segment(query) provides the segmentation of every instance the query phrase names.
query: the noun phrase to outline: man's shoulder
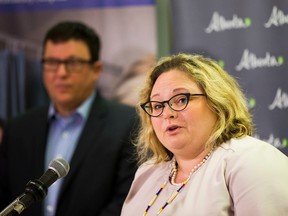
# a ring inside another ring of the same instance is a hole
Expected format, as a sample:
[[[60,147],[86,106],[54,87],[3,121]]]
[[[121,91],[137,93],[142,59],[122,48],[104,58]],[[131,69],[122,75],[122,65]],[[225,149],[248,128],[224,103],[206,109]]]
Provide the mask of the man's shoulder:
[[[129,105],[124,104],[114,100],[105,98],[100,96],[101,97],[96,98],[96,103],[94,104],[94,108],[98,109],[99,107],[99,106],[106,111],[110,112],[115,114],[116,113],[119,115],[120,112],[123,115],[127,115],[125,114],[131,115],[135,115],[136,113],[136,108]]]
[[[46,107],[39,107],[33,108],[29,110],[28,110],[24,113],[22,113],[15,117],[11,119],[10,120],[11,123],[15,123],[26,122],[28,121],[32,122],[36,120],[43,119],[47,119],[48,111],[48,106],[44,106]]]

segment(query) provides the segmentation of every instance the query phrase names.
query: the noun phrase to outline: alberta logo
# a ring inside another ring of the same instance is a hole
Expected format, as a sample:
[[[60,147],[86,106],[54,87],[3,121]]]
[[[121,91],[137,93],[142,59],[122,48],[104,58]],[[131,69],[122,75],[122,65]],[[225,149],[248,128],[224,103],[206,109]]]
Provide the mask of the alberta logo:
[[[247,104],[249,109],[252,109],[256,107],[256,99],[254,98],[250,98],[249,97],[248,102]]]
[[[233,14],[233,16],[231,20],[225,19],[225,17],[221,16],[218,12],[214,12],[212,16],[212,18],[209,25],[205,30],[206,33],[212,33],[213,31],[218,32],[235,29],[242,29],[250,27],[252,23],[251,19],[248,17],[244,18],[244,19],[237,16],[238,15]]]
[[[284,149],[282,148],[288,147],[288,140],[287,138],[283,138],[282,141],[280,138],[276,137],[272,134],[270,134],[268,139],[267,140],[263,140],[269,143],[279,149]]]
[[[268,108],[270,109],[268,110],[273,110],[277,108],[280,109],[287,109],[288,107],[288,94],[284,92],[279,88],[278,88],[274,99],[272,103],[273,104],[270,104]]]
[[[288,138],[285,138],[285,137],[282,139],[278,137],[274,136],[274,134],[272,133],[270,133],[268,139],[260,138],[259,134],[254,134],[253,137],[260,139],[269,143],[275,147],[279,149],[283,149],[288,147]]]
[[[264,25],[266,28],[270,28],[272,26],[282,26],[280,25],[288,24],[288,15],[285,15],[283,11],[279,10],[275,5],[272,10],[272,12],[269,19]]]
[[[284,62],[284,60],[283,56],[280,56],[276,57],[267,52],[266,53],[265,57],[258,57],[253,53],[252,53],[247,49],[245,49],[243,53],[242,57],[239,64],[236,67],[236,71],[240,71],[243,69],[250,70],[258,68],[271,67],[277,67],[281,66]]]

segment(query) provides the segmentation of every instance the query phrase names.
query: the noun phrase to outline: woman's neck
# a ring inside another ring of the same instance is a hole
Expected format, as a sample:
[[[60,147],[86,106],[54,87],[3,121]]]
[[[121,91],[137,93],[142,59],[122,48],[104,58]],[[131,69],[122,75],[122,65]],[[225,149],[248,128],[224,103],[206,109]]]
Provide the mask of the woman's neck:
[[[181,183],[185,181],[189,176],[199,168],[206,162],[207,156],[208,155],[210,155],[210,151],[207,149],[205,149],[201,151],[193,157],[189,158],[185,158],[178,156],[175,155],[176,165],[176,172],[174,176],[174,182],[177,183]]]

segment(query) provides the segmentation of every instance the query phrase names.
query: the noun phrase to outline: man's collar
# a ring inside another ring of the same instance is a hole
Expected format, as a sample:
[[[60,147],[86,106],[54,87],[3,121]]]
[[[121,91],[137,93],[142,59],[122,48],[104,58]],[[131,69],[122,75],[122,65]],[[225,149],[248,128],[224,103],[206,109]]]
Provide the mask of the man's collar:
[[[74,111],[69,114],[69,116],[73,115],[73,114],[77,113],[81,116],[86,120],[88,117],[89,111],[92,105],[93,101],[96,96],[96,91],[93,91],[91,95]],[[56,117],[56,116],[60,116],[55,108],[55,107],[52,102],[49,107],[48,114],[48,119],[50,120]]]

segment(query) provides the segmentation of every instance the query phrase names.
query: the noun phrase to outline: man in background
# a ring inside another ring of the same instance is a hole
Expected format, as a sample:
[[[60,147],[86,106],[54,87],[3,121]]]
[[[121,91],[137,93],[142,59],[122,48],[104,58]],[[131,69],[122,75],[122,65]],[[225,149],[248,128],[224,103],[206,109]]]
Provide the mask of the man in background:
[[[133,151],[131,140],[138,124],[134,108],[103,99],[99,91],[95,89],[95,84],[101,74],[101,61],[99,60],[100,42],[98,35],[89,27],[80,22],[62,22],[52,27],[46,34],[43,43],[43,54],[42,58],[43,70],[43,80],[51,101],[50,107],[38,108],[18,117],[7,124],[0,152],[0,209],[4,208],[23,192],[26,184],[29,180],[39,178],[45,171],[52,160],[58,157],[64,158],[70,165],[70,171],[66,177],[55,182],[48,190],[47,196],[43,202],[34,204],[25,210],[21,215],[37,216],[41,215],[48,216],[115,216],[120,215],[121,207],[133,179],[136,166],[132,161],[131,155]]]

